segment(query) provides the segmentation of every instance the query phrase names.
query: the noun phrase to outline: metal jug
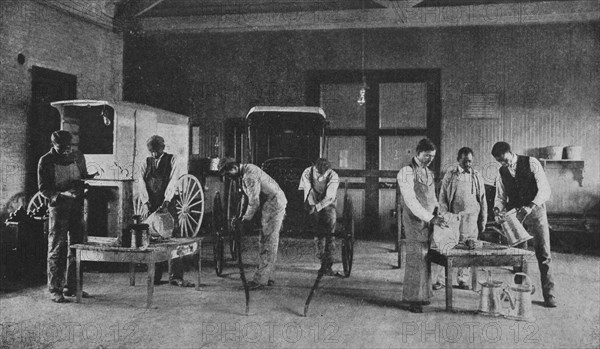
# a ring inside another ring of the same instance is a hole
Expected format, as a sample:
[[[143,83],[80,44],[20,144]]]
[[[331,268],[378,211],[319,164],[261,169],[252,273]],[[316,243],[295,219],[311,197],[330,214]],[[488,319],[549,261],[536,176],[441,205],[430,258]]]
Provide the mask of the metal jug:
[[[500,218],[500,222],[502,230],[502,234],[508,241],[509,245],[514,246],[533,238],[531,235],[529,235],[517,217],[517,209],[511,209]]]
[[[480,300],[478,313],[490,316],[498,316],[502,315],[502,302],[506,296],[510,299],[510,295],[506,290],[502,288],[504,282],[496,280],[491,280],[491,271],[488,271],[488,280],[485,282],[478,282],[483,288],[477,292],[480,293]]]
[[[505,316],[506,318],[519,321],[536,321],[533,316],[531,303],[532,297],[531,297],[535,292],[535,287],[526,273],[515,273],[515,279],[517,275],[523,276],[523,284],[514,284],[509,287],[510,291],[511,305],[508,312]]]

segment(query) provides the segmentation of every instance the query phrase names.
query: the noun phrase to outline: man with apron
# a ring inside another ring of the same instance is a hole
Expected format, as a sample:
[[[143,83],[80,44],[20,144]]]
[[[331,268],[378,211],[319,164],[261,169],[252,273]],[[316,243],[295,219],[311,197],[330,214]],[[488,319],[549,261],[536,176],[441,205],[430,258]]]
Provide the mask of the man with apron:
[[[80,151],[71,151],[72,136],[68,131],[61,130],[51,133],[52,149],[40,158],[38,166],[38,185],[42,196],[49,200],[48,263],[48,286],[52,301],[58,303],[66,302],[64,296],[75,297],[76,283],[75,253],[69,248],[70,244],[82,243],[83,237],[83,222],[84,186],[83,179],[94,178],[87,173],[85,158]],[[83,291],[83,297],[89,297],[87,293]]]
[[[332,271],[333,259],[332,255],[335,247],[334,233],[335,233],[337,214],[336,210],[337,196],[337,192],[339,184],[339,178],[336,172],[332,170],[330,162],[327,159],[321,158],[316,161],[314,166],[309,167],[304,170],[300,180],[299,189],[304,190],[304,196],[305,208],[309,216],[309,223],[313,228],[317,230],[317,242],[318,256],[325,268],[325,275],[333,276],[340,275]]]
[[[165,144],[163,137],[156,135],[152,135],[147,142],[147,148],[151,156],[146,158],[146,161],[141,166],[137,180],[139,187],[139,198],[145,205],[145,209],[148,213],[152,213],[156,211],[167,212],[170,207],[169,205],[175,195],[177,182],[178,178],[183,174],[180,163],[175,155],[164,152]],[[169,278],[169,284],[185,287],[192,287],[195,285],[183,279],[183,267],[180,258],[172,259],[172,269]],[[167,262],[156,263],[155,278],[154,283],[159,285],[164,269],[168,266]]]
[[[446,172],[442,181],[439,197],[440,215],[448,212],[460,215],[459,236],[459,241],[464,242],[468,240],[477,240],[479,234],[484,231],[487,218],[487,204],[485,194],[484,182],[480,173],[472,168],[473,156],[473,150],[467,147],[463,147],[458,152],[457,159],[458,165]],[[468,289],[470,277],[470,268],[459,268],[458,273],[458,287],[464,289]],[[438,290],[444,286],[444,276],[442,271],[442,267],[437,266],[438,279],[433,288]]]
[[[436,152],[436,146],[428,139],[421,139],[416,148],[417,156],[413,158],[410,165],[402,168],[397,175],[397,179],[401,194],[402,222],[405,228],[406,240],[406,265],[403,289],[403,300],[409,304],[409,311],[419,313],[423,312],[422,306],[430,304],[429,299],[432,295],[431,284],[431,273],[430,266],[427,260],[427,253],[429,249],[430,235],[433,225],[444,226],[444,221],[442,217],[433,214],[438,205],[435,193],[435,176],[427,167],[434,159]]]
[[[259,259],[257,269],[252,280],[247,285],[254,290],[273,285],[275,281],[271,278],[274,273],[279,241],[279,234],[282,227],[287,201],[284,193],[274,179],[267,174],[258,167],[252,164],[239,164],[232,158],[223,158],[218,165],[218,172],[233,179],[241,178],[243,192],[248,198],[248,206],[240,223],[242,231],[250,230],[251,220],[261,206],[261,229],[259,243]]]

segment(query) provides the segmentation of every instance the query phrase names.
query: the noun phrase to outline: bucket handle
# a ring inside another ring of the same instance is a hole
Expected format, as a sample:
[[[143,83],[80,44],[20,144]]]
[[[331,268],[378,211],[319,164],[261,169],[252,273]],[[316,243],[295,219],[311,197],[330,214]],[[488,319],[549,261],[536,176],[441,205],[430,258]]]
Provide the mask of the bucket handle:
[[[535,287],[531,281],[531,280],[527,274],[520,272],[518,272],[514,274],[514,277],[513,282],[516,278],[518,274],[519,275],[524,276],[524,278],[527,282],[529,287],[532,289],[531,294],[534,294],[535,292]],[[516,285],[516,282],[515,283]]]
[[[503,289],[502,293],[500,297],[501,302],[505,300],[507,297],[509,301],[511,309],[514,310],[515,308],[515,304],[512,297],[510,293],[507,289]]]

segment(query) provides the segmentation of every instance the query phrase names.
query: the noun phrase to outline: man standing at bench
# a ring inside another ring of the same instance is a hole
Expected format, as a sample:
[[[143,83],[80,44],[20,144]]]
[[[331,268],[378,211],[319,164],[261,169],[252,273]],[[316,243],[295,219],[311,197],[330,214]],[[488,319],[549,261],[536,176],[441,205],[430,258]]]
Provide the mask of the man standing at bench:
[[[554,284],[550,269],[551,255],[549,229],[545,203],[550,198],[551,192],[545,173],[539,161],[535,158],[514,154],[509,144],[505,142],[497,142],[493,147],[491,152],[494,157],[501,165],[496,181],[496,196],[494,204],[494,211],[501,214],[514,208],[518,211],[517,217],[522,220],[528,231],[533,237],[534,246],[540,272],[544,303],[546,307],[556,307],[556,302],[554,294]]]
[[[332,270],[333,260],[333,252],[335,248],[335,244],[334,235],[336,227],[337,211],[336,213],[337,193],[339,182],[339,178],[336,172],[332,170],[330,162],[324,158],[320,158],[316,161],[314,166],[309,167],[304,170],[300,180],[299,189],[303,190],[304,196],[305,207],[309,216],[310,224],[312,228],[316,229],[318,255],[322,265],[325,269],[325,275],[333,276],[338,275]]]
[[[41,194],[49,201],[48,268],[48,286],[52,301],[58,303],[66,302],[64,296],[74,297],[76,289],[76,275],[75,256],[69,245],[83,242],[83,222],[84,188],[83,179],[93,178],[95,175],[88,175],[84,155],[78,151],[71,151],[72,136],[68,131],[60,130],[52,133],[51,137],[52,147],[50,151],[40,158],[38,166],[38,183]],[[88,297],[87,293],[83,291],[83,297]],[[66,273],[66,284],[64,284]]]
[[[165,144],[163,137],[157,135],[153,135],[148,139],[146,144],[149,153],[151,154],[142,165],[138,174],[139,198],[144,204],[149,214],[158,210],[162,212],[166,212],[172,199],[175,194],[177,181],[182,174],[181,165],[175,155],[164,152]],[[172,260],[172,270],[169,276],[169,284],[185,287],[192,287],[195,285],[183,279],[183,267],[180,257]],[[168,262],[156,263],[154,284],[159,284],[164,270]]]
[[[427,260],[427,255],[429,248],[431,231],[434,225],[445,226],[444,219],[440,216],[434,216],[434,212],[438,205],[435,193],[435,175],[428,167],[436,156],[436,147],[431,140],[425,138],[418,142],[416,149],[416,156],[412,158],[411,163],[400,170],[397,176],[398,185],[401,193],[402,221],[405,228],[406,238],[406,265],[403,288],[403,300],[409,304],[409,311],[417,313],[423,313],[423,305],[429,305],[432,294],[431,283],[431,269]]]
[[[247,284],[253,290],[273,285],[275,281],[271,278],[274,273],[279,241],[279,234],[282,227],[287,201],[284,193],[274,179],[254,164],[239,164],[232,158],[223,158],[218,165],[219,173],[234,179],[241,178],[242,189],[248,198],[248,206],[240,223],[242,231],[248,231],[251,225],[251,221],[257,211],[262,207],[261,228],[259,244],[259,262],[252,281]]]
[[[458,152],[457,159],[458,165],[448,170],[444,176],[442,182],[439,196],[440,214],[448,212],[460,215],[459,236],[459,241],[464,242],[467,240],[477,240],[478,236],[485,228],[487,217],[487,205],[483,178],[479,172],[472,168],[473,158],[473,149],[466,147],[462,147]],[[470,280],[470,268],[459,268],[457,278],[459,288],[464,289],[468,289]],[[444,286],[443,269],[440,267],[436,267],[438,274],[437,282],[433,286],[434,289],[439,289]]]

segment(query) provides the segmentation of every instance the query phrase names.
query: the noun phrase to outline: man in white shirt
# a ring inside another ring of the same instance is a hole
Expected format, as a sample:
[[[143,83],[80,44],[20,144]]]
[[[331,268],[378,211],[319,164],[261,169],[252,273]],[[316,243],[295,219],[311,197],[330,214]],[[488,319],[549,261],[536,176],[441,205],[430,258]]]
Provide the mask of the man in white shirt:
[[[325,275],[333,276],[337,274],[332,270],[333,260],[332,254],[335,248],[335,241],[333,236],[335,232],[337,215],[336,211],[337,193],[339,182],[338,174],[332,170],[330,162],[324,158],[319,158],[314,165],[307,168],[303,171],[299,185],[299,189],[303,190],[304,196],[305,207],[308,211],[310,225],[317,230],[317,241],[318,255],[321,260],[321,264],[325,267]]]
[[[401,195],[400,204],[402,208],[402,223],[405,227],[406,267],[403,288],[403,300],[409,304],[409,311],[419,313],[423,312],[423,305],[429,305],[432,294],[431,283],[431,270],[427,258],[430,242],[430,235],[433,225],[445,226],[444,219],[440,216],[434,216],[434,212],[438,206],[435,191],[435,175],[428,167],[436,156],[436,147],[431,140],[425,138],[420,141],[416,148],[416,156],[412,159],[411,164],[402,168],[397,175],[397,179]]]
[[[551,255],[549,230],[545,202],[549,200],[551,192],[545,173],[539,161],[535,158],[514,154],[509,144],[505,142],[497,142],[492,149],[492,155],[501,165],[496,181],[496,195],[494,205],[494,213],[499,214],[512,209],[516,209],[519,218],[532,236],[537,260],[540,271],[544,302],[546,307],[556,307],[556,302],[554,294],[554,284],[550,269]]]
[[[218,165],[219,173],[234,179],[241,178],[242,189],[248,198],[248,206],[240,222],[242,230],[248,230],[254,216],[261,208],[261,227],[259,247],[258,265],[252,281],[247,284],[253,290],[257,290],[267,286],[272,286],[275,282],[273,278],[275,269],[279,239],[279,234],[281,230],[287,204],[287,200],[284,193],[274,179],[257,166],[252,164],[241,164],[232,158],[223,158]]]
[[[144,204],[149,214],[159,210],[164,213],[169,208],[169,204],[176,192],[177,181],[182,174],[182,167],[178,159],[175,155],[164,152],[165,144],[163,137],[156,135],[152,135],[147,141],[147,148],[151,156],[146,158],[139,171],[137,180],[138,186],[139,198]],[[169,276],[169,282],[174,285],[185,287],[192,287],[195,285],[183,279],[183,267],[179,258],[172,259],[172,270]],[[155,277],[154,281],[157,285],[162,278],[162,274],[167,265],[166,263],[156,263]]]

